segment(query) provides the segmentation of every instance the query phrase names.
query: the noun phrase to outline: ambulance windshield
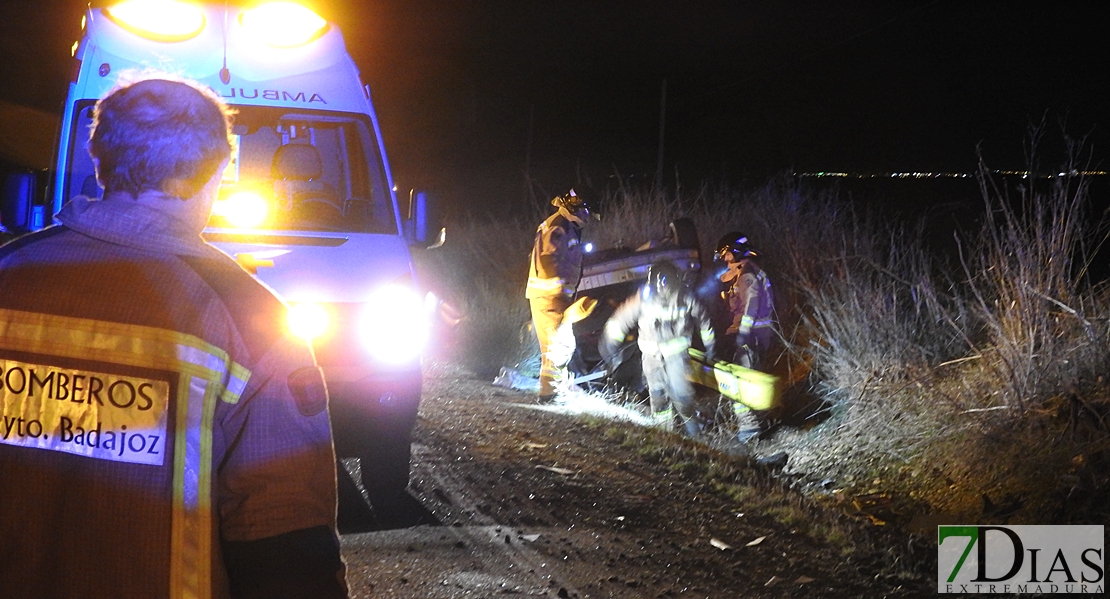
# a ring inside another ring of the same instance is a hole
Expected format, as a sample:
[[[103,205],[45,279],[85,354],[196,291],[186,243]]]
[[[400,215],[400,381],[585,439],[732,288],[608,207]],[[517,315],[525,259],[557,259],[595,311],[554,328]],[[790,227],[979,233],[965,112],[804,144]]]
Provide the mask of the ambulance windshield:
[[[231,160],[223,175],[220,194],[209,223],[211,227],[280,230],[298,230],[397,234],[396,220],[382,159],[368,118],[363,115],[317,111],[299,112],[291,109],[250,106],[234,106],[237,113],[234,119]],[[84,152],[75,152],[71,160],[68,196],[99,196],[101,191],[96,185],[91,161]],[[91,104],[77,112],[74,135],[84,135],[91,123]]]

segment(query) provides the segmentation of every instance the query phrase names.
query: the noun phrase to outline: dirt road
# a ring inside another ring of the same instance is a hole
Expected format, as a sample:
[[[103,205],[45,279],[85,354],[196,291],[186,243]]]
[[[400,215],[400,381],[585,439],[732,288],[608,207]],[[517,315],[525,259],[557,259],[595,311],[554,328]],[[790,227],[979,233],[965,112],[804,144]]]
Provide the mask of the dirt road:
[[[530,397],[440,366],[429,369],[416,437],[410,506],[386,525],[353,521],[340,523],[352,597],[427,598],[466,598],[510,595],[571,598],[708,597],[906,597],[932,595],[927,564],[907,565],[902,537],[787,490],[774,472],[633,423],[637,414],[598,404],[539,406]],[[667,439],[673,449],[660,449],[655,438]]]

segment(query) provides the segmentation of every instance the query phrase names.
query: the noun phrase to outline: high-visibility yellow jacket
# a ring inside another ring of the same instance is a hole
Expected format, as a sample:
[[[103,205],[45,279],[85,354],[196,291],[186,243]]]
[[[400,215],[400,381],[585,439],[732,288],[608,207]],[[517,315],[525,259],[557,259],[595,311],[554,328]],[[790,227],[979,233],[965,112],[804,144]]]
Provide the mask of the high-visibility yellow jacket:
[[[531,299],[563,296],[568,298],[574,294],[581,277],[583,252],[581,244],[581,226],[570,219],[564,210],[560,210],[541,223],[537,229],[533,248],[530,258],[529,275],[526,292],[526,298]]]
[[[252,560],[243,549],[271,550],[296,537],[289,551],[322,582],[312,596],[346,597],[335,527],[335,465],[324,382],[307,344],[286,332],[284,304],[232,261],[174,218],[136,203],[77,199],[59,214],[62,224],[0,246],[0,590],[4,597],[109,597],[184,598],[229,597],[244,573],[236,559]]]

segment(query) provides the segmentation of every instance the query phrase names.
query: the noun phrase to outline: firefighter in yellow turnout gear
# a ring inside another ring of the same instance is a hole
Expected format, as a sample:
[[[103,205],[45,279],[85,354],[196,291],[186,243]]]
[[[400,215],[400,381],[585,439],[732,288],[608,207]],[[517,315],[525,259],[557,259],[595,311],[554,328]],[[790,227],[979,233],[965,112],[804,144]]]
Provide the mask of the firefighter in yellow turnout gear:
[[[688,354],[694,334],[699,336],[707,354],[712,357],[715,339],[708,313],[692,294],[683,287],[678,269],[672,263],[660,262],[650,266],[647,284],[620,306],[606,324],[601,348],[604,356],[613,356],[619,344],[623,343],[633,329],[638,329],[638,343],[642,356],[642,367],[648,386],[653,417],[659,425],[670,426],[677,411],[686,434],[694,438],[700,434],[701,426],[695,407],[695,392],[691,376],[691,366]]]
[[[526,296],[530,303],[533,325],[541,350],[540,399],[546,401],[552,399],[555,393],[555,383],[562,375],[562,366],[551,358],[551,345],[566,310],[572,304],[582,270],[582,254],[581,231],[590,214],[588,204],[571,189],[568,194],[554,198],[551,203],[558,210],[538,226],[531,256]]]

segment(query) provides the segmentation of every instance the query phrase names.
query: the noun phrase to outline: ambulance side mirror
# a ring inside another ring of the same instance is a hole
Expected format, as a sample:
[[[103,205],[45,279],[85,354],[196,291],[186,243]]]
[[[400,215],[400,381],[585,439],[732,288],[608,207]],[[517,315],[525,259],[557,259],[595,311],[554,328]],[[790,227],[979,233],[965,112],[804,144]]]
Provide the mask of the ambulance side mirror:
[[[35,201],[39,186],[38,174],[34,172],[15,172],[9,174],[4,178],[2,191],[0,191],[0,222],[5,230],[12,233],[21,233],[44,228],[45,206],[37,205]]]
[[[429,225],[428,220],[428,198],[426,193],[412,190],[409,195],[409,200],[407,208],[407,214],[403,222],[405,238],[409,245],[418,246],[428,246]]]

